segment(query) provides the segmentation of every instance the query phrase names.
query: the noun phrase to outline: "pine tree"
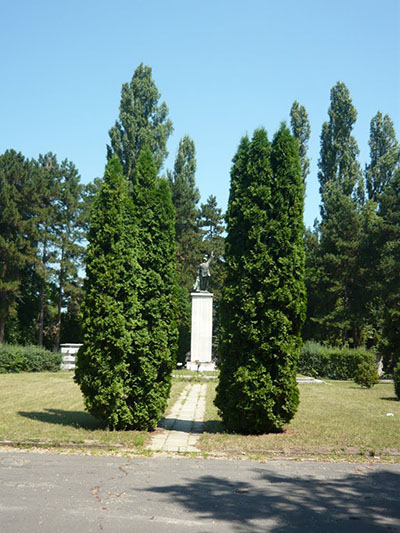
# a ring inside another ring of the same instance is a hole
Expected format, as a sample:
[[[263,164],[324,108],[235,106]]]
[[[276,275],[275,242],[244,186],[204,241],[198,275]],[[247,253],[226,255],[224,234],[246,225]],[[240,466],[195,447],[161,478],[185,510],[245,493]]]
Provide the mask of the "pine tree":
[[[81,283],[79,276],[79,269],[84,249],[82,245],[84,226],[81,219],[81,212],[83,208],[82,191],[79,172],[73,162],[66,159],[60,164],[59,171],[60,178],[58,190],[57,219],[55,226],[57,256],[56,261],[58,265],[56,272],[57,296],[56,302],[57,314],[55,331],[54,346],[58,349],[60,342],[62,319],[62,309],[67,305],[71,295],[79,291]]]
[[[124,174],[129,180],[133,180],[136,161],[141,149],[145,145],[149,147],[154,157],[157,172],[160,170],[168,153],[166,149],[166,144],[169,136],[173,130],[172,122],[168,117],[168,109],[165,103],[158,104],[160,94],[152,78],[152,69],[146,65],[140,64],[135,71],[130,83],[124,83],[122,87],[119,118],[109,132],[111,144],[107,146],[108,159],[113,154],[117,154],[123,166]]]
[[[308,143],[311,131],[308,115],[304,106],[300,105],[296,100],[292,105],[290,113],[291,127],[292,134],[298,142],[302,178],[304,183],[310,170],[310,161],[308,157],[307,158]]]
[[[271,148],[265,130],[256,130],[251,142],[244,136],[235,157],[231,173],[231,188],[227,215],[226,262],[226,276],[221,305],[220,379],[215,402],[228,429],[248,433],[261,433],[278,430],[294,416],[298,403],[298,391],[296,383],[296,371],[300,342],[300,333],[305,311],[303,224],[304,187],[302,183],[297,142],[283,125],[275,136]]]
[[[135,406],[131,399],[133,362],[137,357],[135,350],[134,336],[143,331],[147,335],[140,312],[137,294],[137,280],[140,274],[135,248],[137,232],[133,223],[133,207],[129,199],[127,182],[123,176],[121,166],[117,158],[113,156],[106,166],[103,185],[94,203],[88,239],[89,241],[86,264],[85,296],[83,306],[83,346],[78,353],[76,365],[75,380],[80,385],[85,401],[85,406],[90,413],[107,423],[110,428],[121,429],[133,427],[135,418]]]
[[[5,329],[7,320],[12,312],[16,311],[17,300],[21,293],[21,281],[25,270],[35,263],[36,242],[36,235],[34,213],[31,201],[35,190],[34,167],[32,162],[25,159],[23,155],[12,150],[7,150],[0,158],[0,343],[4,342],[6,333]]]

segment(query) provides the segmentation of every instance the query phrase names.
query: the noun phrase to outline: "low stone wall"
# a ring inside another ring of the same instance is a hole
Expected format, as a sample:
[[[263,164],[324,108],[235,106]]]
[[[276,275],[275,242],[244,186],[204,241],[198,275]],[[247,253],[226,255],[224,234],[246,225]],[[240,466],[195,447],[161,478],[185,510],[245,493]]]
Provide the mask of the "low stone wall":
[[[76,354],[82,345],[77,343],[66,343],[60,345],[62,357],[61,366],[59,367],[63,370],[71,370],[75,369],[75,364]]]

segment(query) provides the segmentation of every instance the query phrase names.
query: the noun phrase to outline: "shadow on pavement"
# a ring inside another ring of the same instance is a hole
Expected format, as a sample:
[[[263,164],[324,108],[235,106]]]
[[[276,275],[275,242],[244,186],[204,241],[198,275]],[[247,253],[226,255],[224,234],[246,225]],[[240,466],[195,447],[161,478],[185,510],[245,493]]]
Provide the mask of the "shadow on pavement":
[[[229,523],[231,531],[262,533],[266,531],[282,532],[290,530],[309,532],[319,531],[328,532],[374,532],[387,531],[400,532],[400,507],[399,503],[400,473],[382,470],[374,472],[364,472],[370,467],[361,465],[351,474],[338,474],[332,479],[319,479],[312,475],[298,477],[289,477],[261,468],[255,470],[256,476],[251,483],[235,482],[230,479],[207,475],[194,479],[186,479],[180,484],[149,488],[150,492],[164,494],[166,499],[184,506],[186,512],[191,513],[197,518]]]
[[[42,422],[67,426],[72,426],[76,428],[90,429],[91,430],[104,428],[104,424],[90,414],[83,411],[69,411],[57,409],[45,409],[42,411],[33,412],[18,411],[19,415],[30,419]]]

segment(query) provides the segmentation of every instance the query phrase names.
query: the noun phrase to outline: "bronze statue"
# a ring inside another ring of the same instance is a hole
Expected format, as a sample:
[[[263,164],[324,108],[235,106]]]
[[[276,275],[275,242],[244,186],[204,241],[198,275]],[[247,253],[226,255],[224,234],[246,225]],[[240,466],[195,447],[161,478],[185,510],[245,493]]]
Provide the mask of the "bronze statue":
[[[202,261],[199,266],[197,275],[193,290],[197,292],[208,292],[208,288],[211,275],[210,274],[210,266],[214,258],[214,254],[212,250],[210,257],[206,255],[204,256]]]

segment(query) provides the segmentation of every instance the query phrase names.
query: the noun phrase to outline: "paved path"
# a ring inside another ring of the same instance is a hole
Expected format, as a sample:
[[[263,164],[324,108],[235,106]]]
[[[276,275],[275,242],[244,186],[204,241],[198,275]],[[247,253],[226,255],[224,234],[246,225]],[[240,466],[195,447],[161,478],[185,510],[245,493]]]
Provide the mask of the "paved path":
[[[292,533],[400,533],[400,465],[382,465],[276,461],[263,464],[251,461],[215,460],[178,457],[127,458],[92,456],[69,456],[0,450],[0,533],[133,533]]]
[[[197,383],[187,385],[181,394],[178,400],[173,407],[168,417],[162,419],[156,432],[148,448],[154,451],[183,452],[196,452],[200,451],[196,446],[199,435],[203,432],[205,408],[205,401],[207,384],[201,384]]]

